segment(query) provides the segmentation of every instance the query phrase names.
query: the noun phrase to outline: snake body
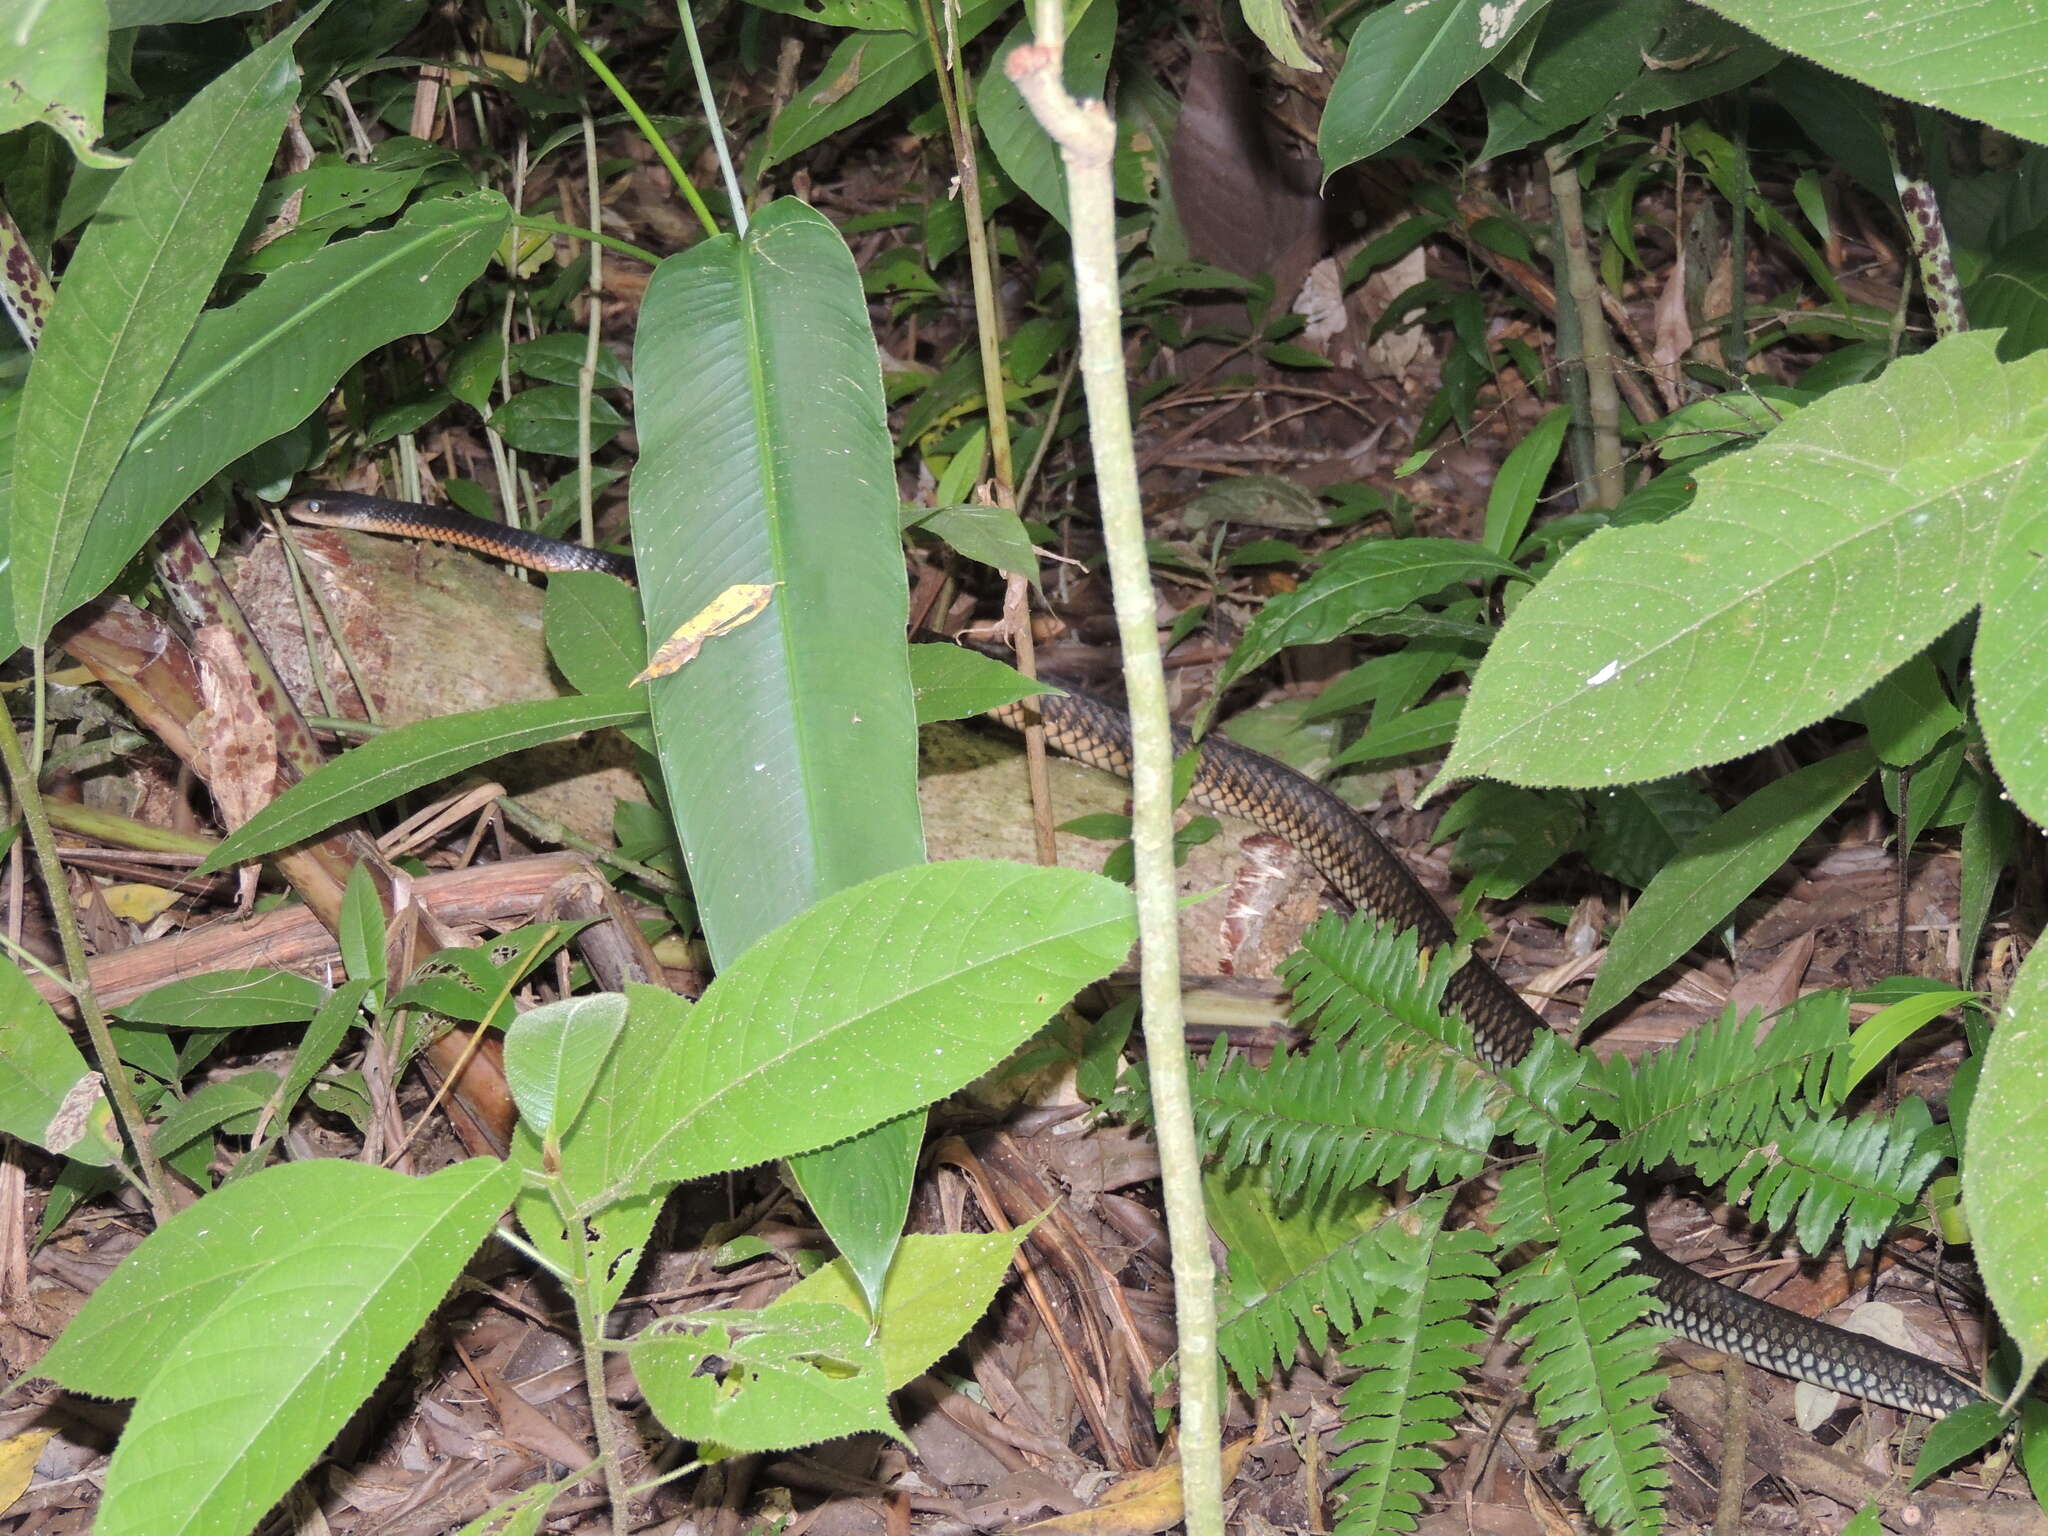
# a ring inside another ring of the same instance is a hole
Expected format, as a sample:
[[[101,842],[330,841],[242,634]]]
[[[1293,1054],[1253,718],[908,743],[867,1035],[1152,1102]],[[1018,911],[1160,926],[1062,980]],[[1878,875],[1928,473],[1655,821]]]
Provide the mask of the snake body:
[[[1789,1377],[1934,1418],[1982,1399],[1980,1393],[1937,1363],[1889,1345],[1773,1306],[1699,1274],[1643,1242],[1636,1267],[1652,1278],[1663,1322],[1688,1339]],[[1202,805],[1243,818],[1292,842],[1343,897],[1401,929],[1413,929],[1423,947],[1435,949],[1454,943],[1454,928],[1436,901],[1356,811],[1320,784],[1271,758],[1211,735],[1205,742],[1190,794]],[[449,543],[541,571],[594,570],[634,580],[631,558],[496,525],[451,510],[348,493],[320,491],[300,498],[286,508],[298,521]],[[992,718],[1019,729],[1035,715],[1059,753],[1128,779],[1131,765],[1129,720],[1120,710],[1084,694],[1045,695],[990,711]],[[1472,1026],[1479,1052],[1495,1067],[1513,1066],[1548,1025],[1492,967],[1475,957],[1450,976],[1445,1001]],[[1176,751],[1185,750],[1189,738],[1177,730]]]

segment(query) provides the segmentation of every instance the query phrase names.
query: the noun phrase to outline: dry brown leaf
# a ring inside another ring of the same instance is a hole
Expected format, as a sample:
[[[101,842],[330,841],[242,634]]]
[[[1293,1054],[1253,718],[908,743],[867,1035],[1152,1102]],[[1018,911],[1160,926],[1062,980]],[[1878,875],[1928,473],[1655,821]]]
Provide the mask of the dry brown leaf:
[[[36,1465],[44,1448],[58,1432],[53,1428],[34,1428],[0,1442],[0,1514],[10,1508],[30,1486]]]
[[[1155,1536],[1182,1522],[1181,1466],[1177,1459],[1132,1475],[1106,1489],[1094,1507],[1021,1527],[1019,1532],[1042,1536]],[[1234,1481],[1253,1438],[1246,1436],[1223,1449],[1223,1482],[1226,1489]]]

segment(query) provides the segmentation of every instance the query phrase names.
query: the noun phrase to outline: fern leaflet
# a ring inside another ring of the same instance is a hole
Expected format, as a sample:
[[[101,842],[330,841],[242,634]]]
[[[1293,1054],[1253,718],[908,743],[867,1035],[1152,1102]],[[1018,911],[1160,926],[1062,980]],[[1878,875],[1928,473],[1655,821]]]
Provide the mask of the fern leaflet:
[[[1843,1225],[1843,1241],[1851,1263],[1872,1246],[1916,1199],[1941,1155],[1925,1136],[1932,1118],[1922,1101],[1908,1097],[1890,1118],[1872,1115],[1850,1120],[1795,1119],[1784,1127],[1774,1145],[1752,1151],[1726,1183],[1729,1197],[1772,1231],[1791,1223],[1799,1246],[1809,1254],[1823,1251],[1838,1224]]]
[[[1344,1505],[1338,1536],[1412,1532],[1432,1473],[1443,1464],[1437,1445],[1450,1438],[1457,1407],[1454,1394],[1486,1334],[1469,1320],[1474,1305],[1493,1296],[1495,1269],[1487,1254],[1488,1240],[1476,1231],[1443,1231],[1444,1201],[1424,1201],[1402,1213],[1400,1238],[1388,1237],[1411,1275],[1422,1275],[1422,1286],[1388,1290],[1386,1303],[1356,1333],[1342,1360],[1364,1371],[1344,1392],[1345,1431],[1353,1439],[1334,1464],[1348,1474],[1341,1489]]]
[[[1583,1130],[1556,1138],[1544,1156],[1510,1172],[1502,1183],[1498,1211],[1503,1249],[1530,1241],[1549,1244],[1549,1252],[1512,1273],[1505,1288],[1509,1300],[1528,1309],[1517,1328],[1529,1338],[1524,1354],[1539,1421],[1555,1431],[1559,1448],[1581,1476],[1580,1493],[1594,1519],[1606,1526],[1647,1533],[1662,1529],[1661,1491],[1665,1484],[1653,1399],[1665,1383],[1651,1371],[1664,1331],[1643,1323],[1652,1310],[1649,1278],[1631,1272],[1630,1236],[1620,1190],[1599,1167]]]
[[[1197,1132],[1205,1150],[1227,1169],[1260,1161],[1282,1198],[1314,1199],[1331,1192],[1403,1178],[1418,1184],[1468,1177],[1479,1169],[1496,1132],[1486,1106],[1491,1084],[1472,1073],[1439,1060],[1409,1058],[1385,1060],[1319,1045],[1303,1056],[1275,1056],[1264,1069],[1219,1050],[1195,1073],[1192,1083]]]

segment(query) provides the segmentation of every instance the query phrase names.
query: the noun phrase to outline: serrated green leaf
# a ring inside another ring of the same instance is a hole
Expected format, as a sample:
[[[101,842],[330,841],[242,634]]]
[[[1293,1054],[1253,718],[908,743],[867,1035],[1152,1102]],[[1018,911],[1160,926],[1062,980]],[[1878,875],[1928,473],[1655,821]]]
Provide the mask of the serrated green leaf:
[[[505,1034],[504,1063],[507,1082],[522,1117],[539,1137],[556,1137],[579,1116],[627,1020],[627,1001],[621,994],[611,993],[561,999],[521,1013]]]
[[[1533,785],[1591,786],[1663,777],[1756,750],[1844,706],[1918,651],[1977,602],[1991,534],[2047,451],[2027,420],[2048,396],[2048,356],[2002,365],[1992,338],[1966,333],[1895,365],[1874,383],[1838,390],[1750,449],[1700,469],[1698,497],[1686,512],[1654,526],[1600,531],[1572,549],[1512,613],[1476,675],[1458,741],[1439,783],[1477,775]]]
[[[1783,47],[1888,93],[1988,123],[2020,137],[2048,143],[2048,14],[2027,0],[1887,0],[1881,13],[1845,0],[1787,5],[1768,0],[1703,0],[1711,9]]]
[[[778,1450],[866,1431],[903,1439],[889,1413],[879,1345],[866,1319],[831,1303],[784,1304],[762,1311],[703,1312],[667,1320],[663,1332],[643,1334],[627,1349],[647,1404],[674,1435],[743,1452]],[[716,1375],[705,1368],[716,1361]]]
[[[975,861],[901,869],[832,895],[751,947],[721,973],[691,1012],[687,1030],[670,1025],[672,1047],[654,1072],[659,1086],[631,1139],[638,1149],[624,1187],[636,1190],[818,1148],[928,1103],[993,1065],[1083,987],[1121,964],[1135,935],[1130,893],[1109,880],[1082,872]],[[635,1013],[673,1011],[673,994],[637,987],[629,993]]]
[[[2048,985],[2048,952],[2037,946],[2023,962],[1991,1040],[1970,1115],[1963,1168],[1963,1199],[1980,1269],[2004,1330],[2018,1346],[2022,1357],[2013,1395],[2023,1392],[2048,1356],[2048,1291],[2038,1280],[2048,1269],[2048,1202],[2041,1199],[2038,1172],[2048,1151]]]
[[[1035,1222],[1005,1232],[945,1234],[907,1234],[896,1249],[881,1288],[880,1305],[873,1324],[880,1343],[882,1376],[886,1389],[893,1392],[925,1372],[954,1347],[989,1307],[1009,1270],[1012,1258]],[[869,1306],[847,1262],[841,1258],[821,1267],[775,1300],[769,1311],[788,1305],[833,1304],[869,1320]]]
[[[447,1292],[512,1195],[517,1177],[507,1164],[475,1158],[422,1179],[338,1159],[279,1165],[213,1192],[151,1233],[100,1286],[37,1367],[74,1390],[136,1400],[108,1469],[94,1528],[104,1536],[212,1536],[251,1529],[329,1444]]]

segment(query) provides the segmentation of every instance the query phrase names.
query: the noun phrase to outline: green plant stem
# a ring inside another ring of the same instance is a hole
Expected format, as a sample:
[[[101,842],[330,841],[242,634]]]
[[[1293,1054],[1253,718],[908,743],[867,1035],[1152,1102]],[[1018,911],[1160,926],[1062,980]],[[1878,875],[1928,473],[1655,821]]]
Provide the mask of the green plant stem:
[[[1060,147],[1067,175],[1084,388],[1132,722],[1133,849],[1140,938],[1141,994],[1173,1271],[1180,1368],[1180,1440],[1186,1530],[1193,1536],[1222,1536],[1219,1401],[1214,1273],[1200,1182],[1200,1152],[1194,1134],[1180,989],[1177,895],[1172,857],[1172,740],[1141,508],[1123,356],[1111,167],[1116,137],[1115,122],[1100,102],[1077,103],[1061,83],[1063,23],[1061,0],[1039,0],[1034,17],[1036,42],[1013,51],[1006,68],[1040,123]]]
[[[662,259],[659,255],[633,243],[600,231],[530,214],[519,214],[511,220],[515,227],[569,237],[605,247],[630,258],[651,265],[658,265]]]
[[[589,254],[585,355],[579,367],[577,382],[577,469],[580,542],[589,545],[596,543],[593,500],[591,421],[598,358],[600,354],[603,299],[602,246],[592,243]],[[583,141],[588,203],[594,223],[597,219],[602,192],[593,119],[587,111],[581,114],[581,136]]]
[[[619,79],[547,0],[527,0],[533,9],[542,16],[578,57],[607,88],[642,133],[699,219],[707,237],[718,235],[719,229],[707,206],[662,136],[635,99]]]
[[[62,942],[70,988],[86,1026],[99,1068],[136,1157],[154,1217],[160,1224],[175,1212],[161,1164],[150,1141],[147,1124],[111,1036],[109,1025],[91,983],[89,962],[50,820],[37,782],[22,751],[20,740],[11,720],[0,724],[0,756],[38,859],[50,908]],[[42,647],[36,646],[37,673],[41,672]]]
[[[678,13],[707,128],[726,188],[736,230],[744,237],[748,226],[748,213],[723,131],[715,94],[713,90],[694,21],[694,15],[689,0],[679,0]]]
[[[1559,146],[1546,150],[1546,162],[1561,235],[1559,299],[1560,312],[1568,302],[1576,313],[1590,406],[1594,464],[1594,503],[1608,508],[1617,505],[1625,492],[1619,422],[1620,404],[1615,378],[1617,362],[1599,298],[1598,281],[1587,245],[1576,164]]]
[[[931,0],[918,0],[928,46],[933,56],[935,81],[958,168],[988,420],[989,441],[996,480],[1004,497],[1013,497],[1015,479],[1001,357],[1001,314],[995,291],[988,227],[981,199],[976,136],[966,117],[971,86],[963,66],[957,82],[946,69],[945,34],[939,27]],[[1004,502],[1014,508],[1014,499]]]
[[[627,1536],[630,1496],[622,1474],[618,1426],[607,1397],[604,1363],[604,1316],[598,1308],[584,1219],[575,1213],[575,1201],[558,1176],[547,1179],[548,1196],[563,1225],[573,1269],[566,1282],[577,1314],[579,1342],[595,1433],[602,1462],[614,1536]]]

